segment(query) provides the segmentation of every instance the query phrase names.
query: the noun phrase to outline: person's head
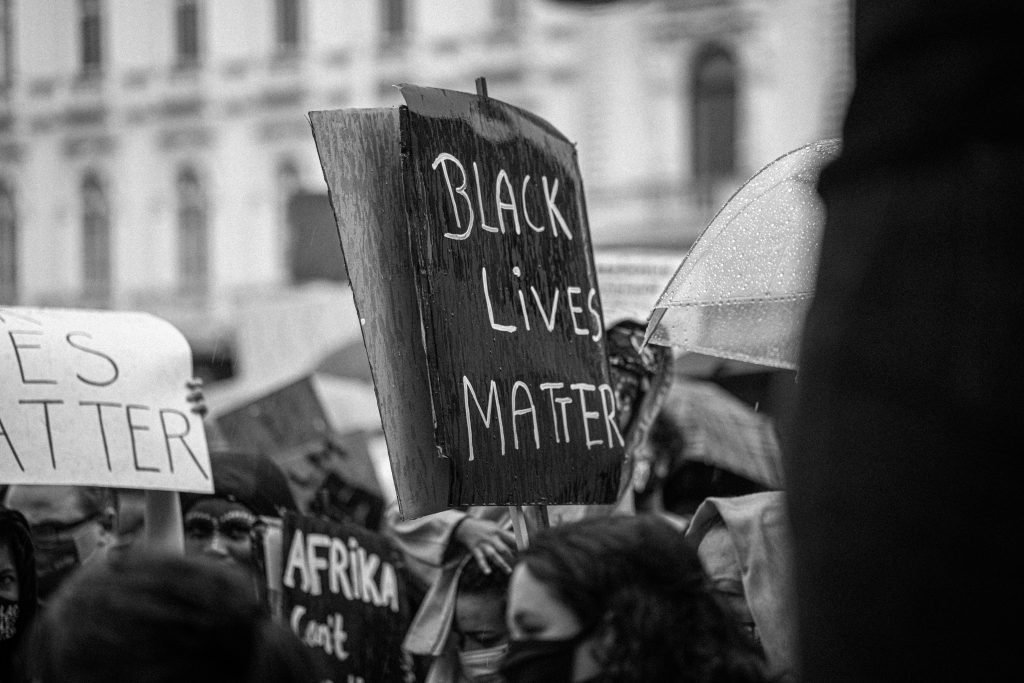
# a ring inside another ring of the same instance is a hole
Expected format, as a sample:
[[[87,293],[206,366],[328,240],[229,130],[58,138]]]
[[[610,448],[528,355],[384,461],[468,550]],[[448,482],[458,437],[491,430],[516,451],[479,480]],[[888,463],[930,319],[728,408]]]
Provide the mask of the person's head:
[[[6,506],[23,514],[29,525],[34,543],[39,597],[47,599],[79,565],[103,554],[114,542],[113,526],[115,514],[112,496],[109,488],[95,487],[35,485],[14,485],[9,488],[4,502]]]
[[[672,351],[666,347],[644,344],[645,326],[635,320],[624,319],[610,326],[606,332],[606,342],[609,364],[609,372],[616,403],[616,422],[623,439],[627,455],[626,466],[622,469],[619,493],[620,500],[629,488],[641,490],[649,477],[651,458],[648,435],[672,382]]]
[[[191,556],[197,556],[253,571],[257,568],[253,550],[253,533],[261,516],[278,517],[285,511],[295,511],[295,504],[283,474],[269,458],[252,453],[235,451],[215,451],[210,454],[214,491],[213,495],[193,494],[181,494],[185,539],[185,554]]]
[[[0,658],[9,644],[15,644],[23,637],[35,614],[37,598],[34,553],[28,525],[25,519],[19,512],[0,507]],[[4,670],[3,662],[0,662],[0,675]]]
[[[490,648],[504,644],[508,638],[505,617],[509,576],[502,571],[493,571],[485,574],[476,562],[470,560],[462,571],[459,578],[453,627],[459,638],[460,649],[466,651]]]
[[[656,516],[640,516],[591,519],[546,530],[532,538],[511,577],[507,615],[511,644],[503,669],[509,681],[583,681],[591,679],[618,681],[762,681],[761,662],[748,641],[711,595],[700,561],[675,527]]]
[[[470,680],[479,680],[486,676],[496,675],[507,649],[508,634],[505,619],[509,576],[502,571],[493,571],[486,575],[475,561],[470,560],[464,567],[459,578],[452,627],[459,653],[460,665],[463,675]]]
[[[109,561],[85,568],[74,576],[40,616],[29,646],[30,677],[38,682],[94,683],[123,680],[138,680],[157,683],[184,681],[211,682],[316,681],[306,650],[286,628],[272,622],[245,583],[233,572],[213,564],[183,557],[151,555],[141,552],[113,556]]]
[[[695,548],[709,578],[712,592],[762,651],[773,675],[790,675],[795,669],[795,636],[793,627],[790,559],[791,542],[783,492],[774,491],[736,497],[710,498],[700,506],[685,534],[688,543]]]

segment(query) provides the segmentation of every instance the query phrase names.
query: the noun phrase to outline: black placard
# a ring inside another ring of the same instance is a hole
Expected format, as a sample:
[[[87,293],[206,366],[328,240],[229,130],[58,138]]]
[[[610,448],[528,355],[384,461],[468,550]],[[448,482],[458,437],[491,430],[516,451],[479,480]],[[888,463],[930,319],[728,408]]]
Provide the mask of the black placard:
[[[409,518],[460,505],[611,503],[615,499],[623,455],[622,439],[615,422],[615,398],[610,386],[600,302],[575,147],[545,121],[500,101],[452,91],[402,86],[407,105],[397,110],[349,110],[309,114],[332,201],[373,375],[403,516]]]
[[[412,680],[410,663],[400,647],[410,622],[410,615],[404,575],[398,553],[385,537],[354,525],[287,513],[283,520],[283,544],[282,609],[283,617],[302,642],[309,648],[330,680],[399,683]]]
[[[407,195],[412,199],[411,241],[417,266],[419,298],[436,418],[435,440],[442,454],[451,460],[454,472],[451,500],[459,504],[612,503],[619,481],[623,442],[615,422],[615,398],[609,382],[600,303],[575,147],[546,122],[501,102],[468,94],[406,86],[401,89],[407,103],[402,122]]]

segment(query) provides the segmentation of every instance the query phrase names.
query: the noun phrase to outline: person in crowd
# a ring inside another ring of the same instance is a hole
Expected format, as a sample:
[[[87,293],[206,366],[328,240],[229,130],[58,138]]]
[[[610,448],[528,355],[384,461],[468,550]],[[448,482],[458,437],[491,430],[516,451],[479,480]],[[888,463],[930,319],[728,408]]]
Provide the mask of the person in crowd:
[[[687,457],[687,436],[684,429],[663,412],[654,421],[649,438],[652,455],[652,468],[645,484],[636,492],[636,503],[638,511],[664,514],[683,527],[687,525],[705,499],[712,497],[724,497],[741,496],[764,491],[768,488],[763,484],[718,465]]]
[[[430,658],[424,683],[487,683],[500,681],[498,669],[508,648],[505,615],[509,575],[504,571],[484,571],[484,565],[466,553],[462,559],[447,565],[422,602],[406,636],[403,647],[409,654]]]
[[[752,643],[710,592],[699,558],[673,524],[655,515],[598,517],[545,530],[535,535],[522,553],[511,578],[507,612],[510,643],[501,671],[509,683],[607,681],[632,682],[669,681],[709,682],[714,681],[766,681],[763,662]]]
[[[23,514],[29,525],[34,542],[36,571],[39,598],[45,602],[69,575],[81,565],[101,559],[115,542],[114,524],[116,516],[114,499],[110,490],[102,487],[39,485],[11,485],[2,504]]]
[[[111,556],[108,561],[84,569],[73,577],[39,616],[27,650],[30,679],[39,683],[106,683],[110,681],[142,681],[148,683],[313,683],[320,680],[305,648],[285,626],[272,622],[239,574],[224,567],[180,556],[153,555],[142,551]]]
[[[214,487],[214,494],[181,493],[181,502],[185,540],[185,554],[219,562],[244,572],[250,577],[258,594],[265,595],[266,581],[261,572],[261,558],[257,555],[254,535],[260,524],[260,517],[280,517],[287,511],[296,512],[296,506],[283,472],[267,457],[251,452],[227,450],[219,450],[209,453]]]
[[[711,583],[711,590],[763,652],[772,674],[782,680],[794,680],[796,672],[795,609],[792,581],[792,548],[784,493],[779,490],[726,498],[709,498],[701,504],[686,531],[686,539],[696,550]]]
[[[0,507],[0,681],[10,682],[22,680],[16,677],[16,657],[20,655],[20,645],[26,638],[37,610],[36,572],[33,546],[28,524],[23,515],[16,511]]]

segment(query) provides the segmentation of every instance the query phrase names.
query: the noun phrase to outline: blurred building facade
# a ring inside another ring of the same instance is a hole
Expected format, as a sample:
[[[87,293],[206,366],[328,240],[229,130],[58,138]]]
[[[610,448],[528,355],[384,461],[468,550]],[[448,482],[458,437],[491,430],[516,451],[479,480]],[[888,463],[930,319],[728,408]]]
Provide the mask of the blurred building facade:
[[[536,112],[578,143],[594,245],[660,247],[685,250],[721,203],[750,175],[777,156],[812,140],[837,135],[850,84],[849,0],[626,0],[595,9],[548,0],[0,0],[0,304],[148,309],[169,319],[184,331],[213,379],[232,372],[228,366],[240,309],[255,301],[287,297],[309,279],[345,277],[325,198],[326,190],[306,117],[309,110],[400,105],[396,82],[472,91],[476,76],[487,77],[490,96]]]

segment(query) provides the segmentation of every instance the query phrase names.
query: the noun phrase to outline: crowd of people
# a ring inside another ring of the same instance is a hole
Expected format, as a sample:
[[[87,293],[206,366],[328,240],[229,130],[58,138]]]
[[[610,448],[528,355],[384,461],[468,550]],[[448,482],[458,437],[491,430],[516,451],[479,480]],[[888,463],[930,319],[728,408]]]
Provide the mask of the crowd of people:
[[[673,376],[668,350],[635,345],[644,328],[628,320],[610,329],[611,370],[620,406],[619,427],[637,452],[624,466],[619,500],[615,505],[526,508],[529,542],[515,537],[508,506],[458,508],[405,522],[394,504],[368,532],[382,534],[399,554],[401,574],[412,612],[401,646],[406,681],[477,683],[529,681],[784,681],[793,674],[792,640],[788,631],[785,523],[780,514],[782,492],[734,471],[688,458],[687,433],[663,408]],[[328,476],[304,510],[297,504],[284,469],[268,455],[229,449],[211,450],[212,494],[180,493],[184,556],[154,552],[147,541],[144,492],[96,487],[11,485],[2,487],[0,530],[0,668],[4,681],[196,680],[237,681],[330,681],[281,614],[268,573],[264,531],[268,521],[299,513],[367,527],[365,516],[354,516]]]
[[[405,522],[390,509],[379,529],[398,550],[415,613],[401,647],[413,662],[406,680],[463,683],[553,681],[967,680],[1009,662],[1012,630],[979,617],[988,596],[969,589],[1012,586],[1007,563],[977,561],[1006,545],[1014,501],[1009,478],[996,470],[1009,452],[999,440],[1012,422],[1017,375],[999,365],[1019,341],[1003,311],[1019,315],[1020,279],[1007,228],[1021,212],[1013,190],[1020,174],[1018,86],[994,102],[974,82],[1020,60],[1012,30],[1021,10],[1001,4],[916,3],[857,3],[858,81],[840,158],[820,184],[830,208],[818,295],[807,329],[786,489],[685,458],[687,433],[664,419],[656,400],[665,364],[633,344],[640,357],[612,359],[612,369],[630,369],[618,384],[621,426],[631,448],[617,505],[551,509],[531,527],[527,543],[513,533],[505,507],[456,509]],[[153,553],[144,542],[146,519],[139,492],[68,486],[2,486],[0,517],[0,681],[323,681],[307,647],[275,612],[259,532],[264,523],[298,509],[282,472],[266,456],[224,450],[211,455],[216,490],[210,495],[181,495],[185,556]],[[975,260],[987,276],[964,284],[964,273],[919,262],[909,270],[907,254],[924,257],[937,224],[951,247],[942,258]],[[957,486],[992,503],[987,524],[938,524]],[[930,74],[952,35],[961,47],[945,64],[953,88]],[[899,194],[936,203],[927,220],[904,215],[929,202],[902,206]],[[954,298],[954,306],[926,293],[938,277]],[[976,447],[990,462],[972,470],[963,455]],[[973,212],[980,230],[966,235],[962,213]],[[912,231],[894,246],[878,247],[903,227]],[[969,628],[984,635],[977,645],[961,640]],[[979,343],[978,324],[999,355]],[[318,508],[343,518],[344,504]],[[967,176],[973,191],[951,192]],[[936,134],[947,142],[943,150],[931,146]],[[833,457],[819,459],[824,443]]]

